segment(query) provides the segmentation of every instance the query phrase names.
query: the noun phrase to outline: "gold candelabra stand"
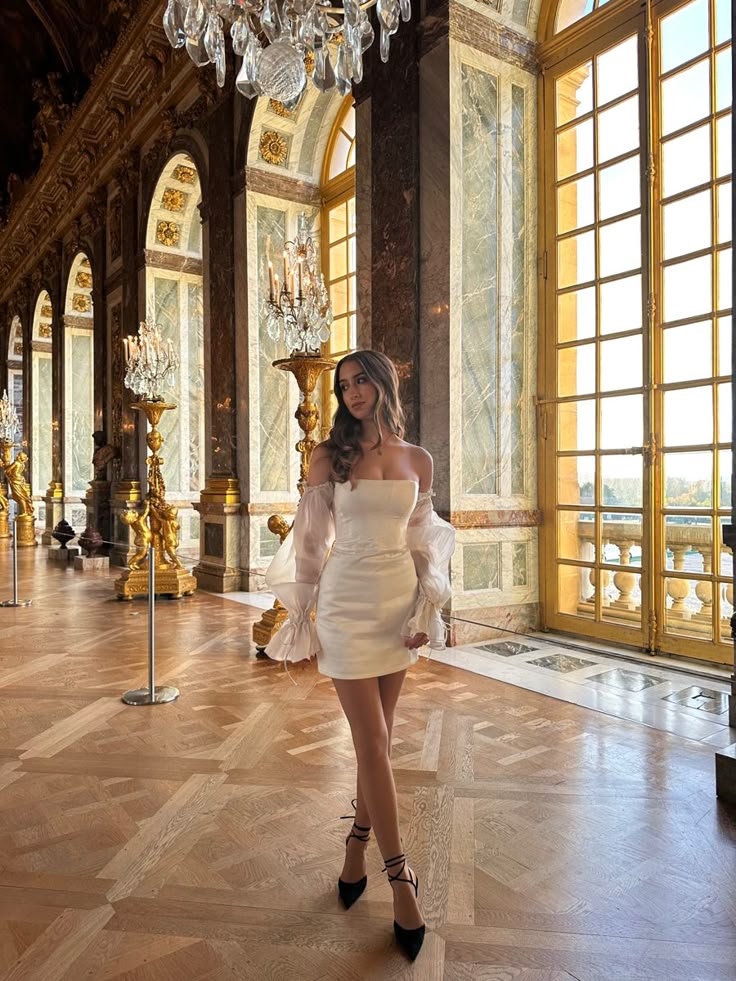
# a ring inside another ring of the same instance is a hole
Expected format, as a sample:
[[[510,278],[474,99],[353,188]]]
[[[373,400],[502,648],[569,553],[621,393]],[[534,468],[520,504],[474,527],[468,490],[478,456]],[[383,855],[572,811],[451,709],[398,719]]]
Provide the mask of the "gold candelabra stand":
[[[149,591],[148,554],[149,545],[153,544],[155,567],[155,593],[177,598],[194,593],[197,587],[196,579],[184,569],[178,556],[179,534],[178,509],[166,502],[166,490],[161,468],[164,459],[158,454],[164,441],[158,427],[163,411],[176,409],[176,405],[156,400],[141,400],[131,406],[145,413],[150,428],[145,439],[151,453],[147,461],[148,473],[148,489],[142,510],[125,510],[121,516],[123,522],[133,530],[135,551],[128,560],[128,567],[115,582],[116,595],[122,600],[131,600],[137,596],[147,596]]]
[[[296,378],[301,397],[295,416],[304,436],[295,444],[300,456],[300,475],[297,483],[300,499],[305,488],[313,450],[317,444],[312,435],[317,427],[319,420],[319,410],[312,398],[317,382],[324,371],[335,368],[335,362],[331,359],[309,354],[299,354],[273,362],[274,367],[292,373]],[[287,611],[279,601],[275,600],[273,607],[265,612],[262,617],[253,627],[253,640],[259,657],[266,657],[265,649],[274,634],[287,618]],[[282,543],[292,527],[281,515],[271,515],[267,525],[273,533],[278,534]]]
[[[2,469],[4,480],[0,488],[0,538],[9,538],[9,500],[5,489],[9,488],[12,499],[16,502],[17,510],[14,524],[18,547],[31,547],[36,545],[35,530],[35,518],[31,487],[25,476],[25,468],[29,458],[23,449],[13,460],[13,450],[18,444],[11,441],[0,440],[0,465]]]

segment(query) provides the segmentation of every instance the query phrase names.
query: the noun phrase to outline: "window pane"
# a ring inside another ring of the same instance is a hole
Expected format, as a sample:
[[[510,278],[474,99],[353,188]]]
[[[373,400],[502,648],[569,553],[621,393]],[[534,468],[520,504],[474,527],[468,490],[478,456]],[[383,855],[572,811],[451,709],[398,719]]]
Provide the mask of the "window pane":
[[[576,456],[574,457],[559,457],[557,465],[558,491],[558,503],[569,505],[581,505],[593,506],[595,502],[595,456]]]
[[[346,207],[345,203],[341,203],[330,210],[329,215],[329,239],[332,242],[344,237],[347,233],[347,228]]]
[[[602,163],[615,157],[620,156],[639,147],[639,120],[638,97],[635,96],[611,108],[600,113],[597,118],[598,126],[598,163]]]
[[[732,82],[731,47],[717,53],[715,59],[716,66],[715,70],[716,74],[716,88],[715,111],[717,112],[730,106],[732,99]]]
[[[732,440],[732,387],[731,383],[724,383],[717,386],[718,400],[718,442],[723,443],[730,443]]]
[[[572,395],[594,393],[596,385],[595,360],[595,343],[588,344],[558,350],[558,395],[562,397]]]
[[[331,248],[329,260],[330,264],[329,269],[329,276],[330,280],[341,278],[347,274],[346,249],[346,243],[343,242]]]
[[[556,80],[556,123],[560,126],[592,111],[592,70],[591,62],[587,62]]]
[[[603,501],[603,505],[618,506],[643,507],[643,457],[638,454],[627,455],[601,456],[601,477]]]
[[[663,144],[663,196],[668,197],[679,192],[708,182],[711,178],[711,158],[710,127],[706,125]]]
[[[601,333],[605,334],[642,328],[642,310],[641,277],[639,274],[600,285],[600,301]]]
[[[662,84],[662,134],[666,135],[707,117],[710,112],[710,63],[707,58],[691,67],[665,80]]]
[[[595,542],[595,516],[592,512],[560,510],[557,515],[557,553],[559,558],[590,562],[595,560],[596,555]],[[587,568],[584,572],[587,577]]]
[[[348,156],[351,146],[351,142],[342,131],[339,131],[335,140],[329,167],[329,178],[331,179],[341,173],[346,169]]]
[[[558,233],[564,233],[594,223],[594,177],[590,175],[557,188],[557,217]]]
[[[711,246],[711,191],[707,190],[666,205],[663,209],[664,241],[664,258],[668,259],[703,249]]]
[[[593,164],[593,127],[592,120],[587,120],[562,132],[557,135],[557,178],[561,179],[591,168]]]
[[[715,19],[716,23],[715,36],[716,46],[731,37],[731,11],[732,7],[731,0],[716,0],[715,7]]]
[[[353,312],[356,308],[356,276],[350,276],[348,281],[349,285],[349,309]]]
[[[637,36],[634,35],[601,55],[597,59],[597,105],[600,106],[636,89],[638,85],[638,49]]]
[[[333,313],[335,317],[339,317],[347,312],[347,292],[348,288],[346,279],[333,284],[330,288],[330,296]]]
[[[348,335],[348,321],[346,317],[334,319],[331,329],[331,346],[334,351],[344,351],[349,348]]]
[[[558,587],[557,592],[558,612],[593,619],[595,610],[593,602],[583,605],[586,600],[590,600],[594,593],[594,588],[591,582],[595,582],[597,572],[592,568],[572,566],[560,564],[558,568]]]
[[[717,308],[721,310],[732,308],[732,251],[730,248],[718,252],[718,285]]]
[[[596,311],[595,304],[595,286],[584,289],[558,295],[558,341],[563,342],[595,336]]]
[[[664,483],[664,507],[686,507],[691,508],[712,507],[713,460],[711,452],[700,452],[698,453],[666,453],[663,457]]]
[[[591,231],[561,241],[558,245],[558,286],[562,288],[593,280],[595,276],[595,233]]]
[[[719,452],[719,469],[720,473],[719,484],[719,499],[718,506],[721,508],[730,508],[732,505],[732,490],[731,485],[732,463],[732,450],[723,450]]]
[[[666,392],[664,394],[664,442],[666,446],[675,446],[705,444],[711,443],[713,436],[713,417],[712,394],[710,385]]]
[[[640,208],[640,174],[639,155],[614,165],[601,169],[598,176],[599,184],[599,218],[603,220]]]
[[[718,318],[719,358],[718,375],[731,375],[732,341],[732,318],[729,316]]]
[[[625,449],[643,446],[643,395],[628,395],[601,399],[601,449]]]
[[[661,72],[666,72],[708,50],[710,45],[708,0],[695,0],[662,19],[660,28],[661,46]]]
[[[349,268],[350,272],[356,272],[356,236],[352,234],[348,241]]]
[[[710,312],[712,308],[712,269],[711,256],[708,255],[665,267],[664,272],[664,321],[672,321],[687,318]]]
[[[732,120],[731,113],[717,120],[716,127],[716,177],[722,177],[731,174],[732,170]]]
[[[719,245],[732,240],[732,186],[730,181],[717,187],[718,230],[717,241]]]
[[[643,367],[642,340],[641,334],[623,338],[602,342],[600,346],[600,370],[601,376],[600,391],[637,388],[642,385],[642,371]]]
[[[348,216],[348,229],[351,234],[356,232],[356,205],[355,198],[351,197],[347,202]]]
[[[663,332],[664,362],[664,383],[672,383],[710,377],[712,370],[711,321],[702,322],[669,328]]]
[[[637,268],[641,266],[641,230],[640,217],[638,215],[601,227],[599,232],[600,254],[600,276],[606,277]]]
[[[559,404],[558,427],[558,446],[560,450],[595,450],[595,400],[591,399],[583,401],[567,402]]]

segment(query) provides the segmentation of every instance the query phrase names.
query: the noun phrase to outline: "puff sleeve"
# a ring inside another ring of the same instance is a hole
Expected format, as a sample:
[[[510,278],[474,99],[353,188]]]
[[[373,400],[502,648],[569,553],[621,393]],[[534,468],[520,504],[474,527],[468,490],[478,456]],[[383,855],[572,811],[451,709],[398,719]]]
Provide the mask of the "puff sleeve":
[[[335,536],[333,508],[334,486],[331,481],[305,488],[298,506],[291,530],[280,546],[266,573],[266,584],[288,611],[288,617],[268,644],[266,651],[271,659],[279,661],[296,661],[308,659],[319,652],[319,644],[312,613],[316,605],[320,577]]]
[[[455,548],[455,532],[452,526],[437,515],[433,508],[431,491],[419,493],[416,506],[410,517],[407,530],[407,542],[413,558],[419,582],[417,599],[413,610],[403,626],[402,635],[410,636],[421,631],[428,635],[430,648],[441,651],[445,648],[446,628],[441,616],[441,609],[451,596],[451,587],[449,575],[449,564]]]

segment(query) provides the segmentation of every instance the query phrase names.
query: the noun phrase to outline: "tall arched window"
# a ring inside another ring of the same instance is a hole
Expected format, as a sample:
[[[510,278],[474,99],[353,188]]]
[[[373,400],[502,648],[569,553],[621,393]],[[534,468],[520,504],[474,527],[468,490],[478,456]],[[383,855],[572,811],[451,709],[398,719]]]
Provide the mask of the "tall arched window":
[[[65,498],[84,499],[88,483],[94,476],[91,460],[93,450],[92,435],[94,428],[94,336],[93,331],[92,272],[88,258],[82,252],[76,256],[72,265],[67,286],[64,321],[65,381],[64,485]],[[86,515],[83,508],[71,507],[66,519],[75,526],[81,523],[83,528]]]
[[[20,422],[21,432],[18,439],[22,439],[23,419],[23,346],[22,325],[20,319],[17,315],[12,320],[9,334],[7,391],[10,401],[14,406]]]
[[[329,292],[334,319],[330,339],[326,346],[326,353],[336,358],[355,350],[357,344],[356,249],[355,160],[356,147],[355,110],[352,96],[348,94],[337,117],[328,142],[322,172],[322,260],[325,279]],[[323,387],[322,423],[323,431],[329,430],[336,404],[328,384]]]
[[[53,410],[52,397],[53,387],[52,334],[53,311],[49,293],[44,290],[38,296],[34,312],[32,336],[31,394],[32,414],[31,426],[32,438],[30,461],[31,482],[35,497],[42,500],[52,479],[52,442]],[[45,510],[43,503],[39,508],[38,521],[43,520],[41,512]]]
[[[180,506],[181,542],[184,547],[197,547],[199,540],[199,515],[190,506],[197,499],[205,480],[204,443],[204,339],[201,217],[198,206],[201,200],[200,178],[194,162],[187,154],[181,153],[170,159],[164,168],[155,189],[148,218],[146,242],[146,313],[160,325],[164,340],[171,341],[180,361],[174,391],[166,394],[178,407],[164,414],[159,427],[165,439],[163,473],[169,501]]]
[[[731,656],[729,617],[733,611],[732,556],[722,543],[722,527],[731,510],[731,399],[730,356],[732,307],[731,134],[731,6],[724,0],[662,0],[645,8],[626,0],[608,9],[605,34],[591,3],[563,0],[547,19],[550,35],[541,48],[544,70],[545,259],[541,478],[545,514],[543,596],[546,626],[725,663]]]

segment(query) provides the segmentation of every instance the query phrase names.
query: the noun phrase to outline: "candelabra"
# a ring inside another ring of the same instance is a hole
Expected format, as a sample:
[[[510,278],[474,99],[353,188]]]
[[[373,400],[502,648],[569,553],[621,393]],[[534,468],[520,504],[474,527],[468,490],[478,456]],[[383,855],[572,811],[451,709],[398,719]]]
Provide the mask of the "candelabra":
[[[397,32],[401,18],[407,22],[411,16],[411,0],[335,0],[333,4],[327,0],[168,0],[163,17],[163,27],[173,48],[185,47],[196,67],[215,64],[217,84],[224,87],[226,73],[225,26],[228,25],[234,53],[243,59],[235,85],[245,97],[266,96],[290,106],[295,105],[305,88],[309,74],[315,87],[322,93],[334,87],[344,96],[363,78],[363,55],[376,38],[369,17],[369,9],[375,5],[380,33],[381,61],[388,62],[390,37]]]
[[[132,529],[134,546],[127,568],[115,583],[116,596],[127,601],[149,593],[148,547],[153,544],[155,592],[180,598],[196,591],[196,579],[183,568],[177,554],[179,543],[178,509],[166,502],[166,489],[161,468],[164,461],[159,453],[164,441],[158,426],[163,412],[175,409],[175,405],[164,401],[161,392],[165,386],[171,387],[179,363],[170,341],[164,346],[159,326],[148,320],[141,323],[137,337],[129,337],[123,341],[126,360],[125,385],[139,397],[132,407],[145,413],[150,428],[145,439],[151,453],[148,459],[148,489],[142,511],[126,510],[121,516],[122,523]]]
[[[18,415],[5,390],[0,401],[0,466],[3,472],[3,481],[0,487],[0,538],[9,538],[9,500],[6,491],[8,486],[17,509],[14,525],[16,538],[18,547],[35,546],[35,519],[31,487],[25,477],[25,468],[28,461],[28,455],[22,450],[13,458],[13,450],[18,446],[16,442],[20,429]]]
[[[306,215],[302,213],[298,217],[297,236],[287,243],[283,255],[283,282],[279,278],[272,261],[268,260],[269,290],[268,300],[264,304],[262,316],[267,333],[272,340],[277,341],[282,337],[292,355],[319,355],[321,347],[329,338],[333,318],[329,298],[323,275],[319,270],[316,250],[308,230]]]

